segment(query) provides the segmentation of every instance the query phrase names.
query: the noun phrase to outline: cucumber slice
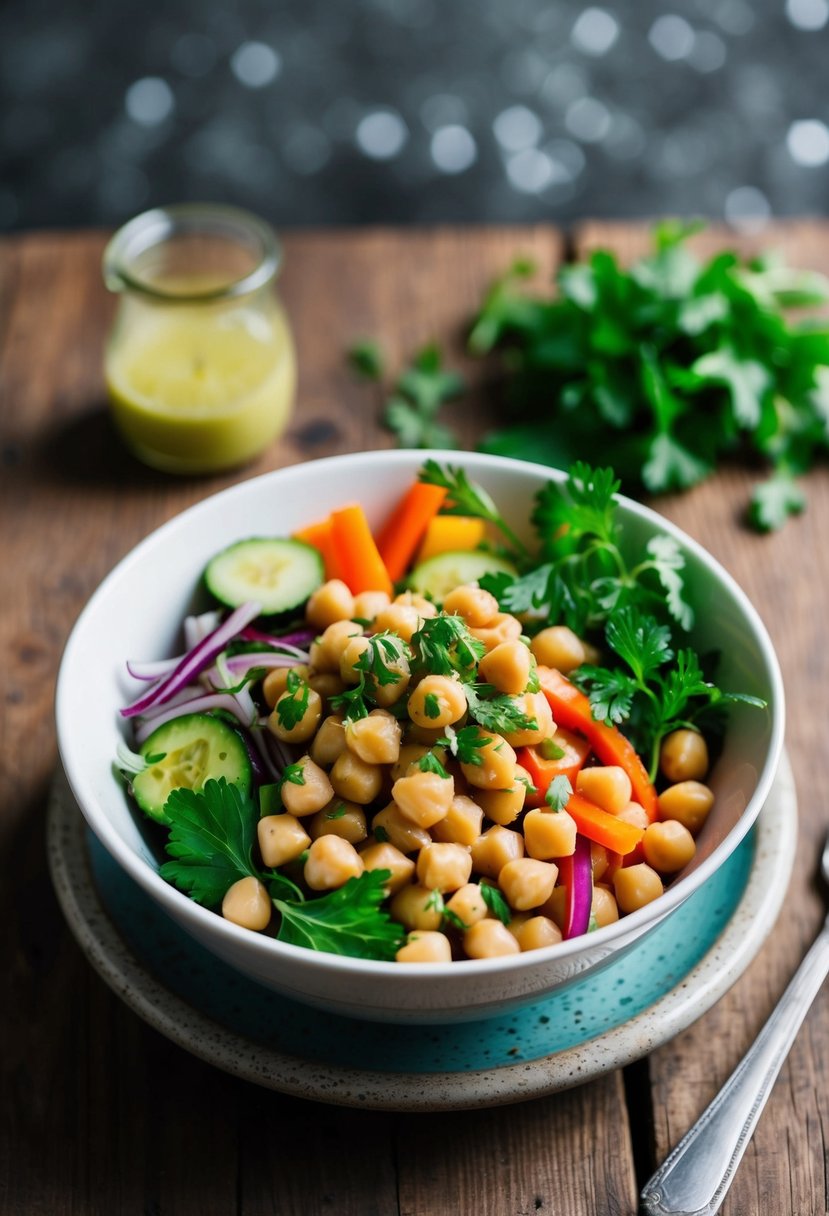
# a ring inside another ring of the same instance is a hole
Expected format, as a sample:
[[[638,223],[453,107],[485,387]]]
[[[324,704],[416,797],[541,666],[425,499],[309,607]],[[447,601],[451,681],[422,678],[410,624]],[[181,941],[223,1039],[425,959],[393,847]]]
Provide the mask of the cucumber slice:
[[[445,552],[428,559],[416,567],[409,576],[408,585],[412,590],[428,596],[440,604],[447,594],[457,586],[476,582],[485,574],[505,573],[513,577],[517,576],[517,569],[506,560],[485,552],[473,550]]]
[[[292,611],[305,602],[324,580],[323,558],[317,550],[304,542],[281,538],[251,538],[236,543],[221,551],[209,562],[204,575],[206,586],[215,599],[228,607],[235,608],[249,601],[261,603],[263,615],[274,615]]]
[[[199,791],[208,779],[224,777],[247,793],[252,785],[252,767],[244,742],[236,731],[220,718],[207,714],[194,713],[182,716],[162,725],[147,738],[140,748],[140,755],[154,760],[132,779],[132,792],[140,808],[151,818],[163,824],[170,823],[164,812],[164,805],[172,789],[184,787]]]

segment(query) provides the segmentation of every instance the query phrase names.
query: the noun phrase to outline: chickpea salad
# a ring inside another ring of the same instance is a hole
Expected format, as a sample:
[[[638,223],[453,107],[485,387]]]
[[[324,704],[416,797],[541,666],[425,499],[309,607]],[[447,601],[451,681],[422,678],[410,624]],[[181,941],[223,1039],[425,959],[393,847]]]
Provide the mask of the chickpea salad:
[[[428,460],[375,536],[360,505],[347,505],[290,537],[253,537],[225,548],[209,562],[202,581],[213,607],[183,622],[184,653],[172,658],[126,664],[142,692],[120,712],[133,734],[119,749],[116,764],[167,857],[159,872],[170,883],[239,926],[309,949],[403,963],[464,961],[550,947],[618,920],[655,899],[695,855],[695,840],[714,802],[706,777],[734,701],[765,709],[765,702],[715,685],[711,657],[700,658],[687,642],[694,616],[686,594],[683,552],[669,535],[654,536],[633,562],[625,555],[613,472],[577,463],[563,482],[549,481],[536,496],[531,522],[536,541],[529,547],[515,534],[487,493],[460,469]]]

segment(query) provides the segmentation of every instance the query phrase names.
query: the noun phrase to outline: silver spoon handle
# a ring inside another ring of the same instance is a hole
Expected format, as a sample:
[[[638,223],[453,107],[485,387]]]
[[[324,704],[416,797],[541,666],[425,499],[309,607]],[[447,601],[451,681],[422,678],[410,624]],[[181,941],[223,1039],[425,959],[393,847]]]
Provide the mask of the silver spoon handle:
[[[650,1216],[713,1216],[718,1211],[744,1153],[779,1072],[800,1027],[829,970],[829,923],[828,919],[754,1043],[717,1096],[645,1186],[641,1197],[642,1211]]]

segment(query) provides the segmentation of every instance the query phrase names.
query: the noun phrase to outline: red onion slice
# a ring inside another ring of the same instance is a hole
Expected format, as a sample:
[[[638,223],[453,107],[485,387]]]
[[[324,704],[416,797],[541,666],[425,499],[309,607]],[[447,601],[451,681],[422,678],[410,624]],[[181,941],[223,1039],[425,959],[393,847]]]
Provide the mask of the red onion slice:
[[[572,857],[563,859],[560,865],[560,873],[567,890],[565,906],[565,921],[562,931],[564,940],[584,934],[588,929],[592,904],[593,886],[591,849],[589,840],[579,834],[576,840],[576,848]]]
[[[170,673],[138,699],[120,711],[123,717],[134,717],[157,705],[166,703],[180,690],[195,679],[216,657],[261,611],[260,604],[249,602],[237,609],[216,629],[189,651]]]
[[[178,717],[193,713],[202,713],[212,709],[222,709],[232,713],[243,726],[250,728],[253,724],[244,714],[236,698],[226,693],[216,693],[202,696],[197,696],[164,709],[160,712],[137,725],[135,731],[135,741],[140,746],[160,726]]]

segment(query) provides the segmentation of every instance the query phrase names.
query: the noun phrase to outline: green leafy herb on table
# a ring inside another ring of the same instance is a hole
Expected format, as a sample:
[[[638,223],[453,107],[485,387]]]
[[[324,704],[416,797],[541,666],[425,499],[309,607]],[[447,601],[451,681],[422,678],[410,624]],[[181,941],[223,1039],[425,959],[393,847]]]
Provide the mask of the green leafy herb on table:
[[[531,298],[522,288],[532,268],[523,260],[492,286],[472,327],[469,344],[475,354],[503,349],[512,423],[484,440],[483,450],[567,467],[583,454],[610,459],[632,492],[685,489],[705,478],[720,459],[748,450],[768,462],[772,477],[754,489],[750,516],[758,529],[776,528],[805,505],[796,479],[829,449],[829,326],[821,321],[790,322],[781,311],[829,302],[829,283],[819,274],[789,270],[771,255],[744,264],[729,250],[701,263],[688,248],[685,240],[696,228],[668,222],[656,228],[654,251],[624,270],[609,252],[597,251],[585,262],[560,268],[555,297]]]
[[[441,509],[442,514],[469,516],[481,519],[491,524],[502,533],[518,562],[527,561],[529,556],[525,545],[506,522],[491,498],[482,487],[471,481],[463,468],[449,465],[444,467],[432,459],[427,459],[420,470],[419,481],[443,487],[448,491],[448,497]]]
[[[456,448],[457,441],[452,431],[439,421],[438,416],[444,404],[459,397],[465,389],[465,381],[460,374],[444,369],[441,351],[436,344],[430,344],[416,353],[411,364],[398,377],[384,404],[383,423],[396,437],[401,448]],[[384,362],[376,343],[361,340],[348,351],[349,364],[364,378],[380,381],[384,375]]]
[[[219,907],[230,887],[240,879],[253,876],[266,884],[279,917],[278,940],[327,952],[365,958],[393,960],[404,933],[382,908],[389,872],[383,869],[364,873],[322,897],[306,900],[298,886],[278,871],[258,868],[253,859],[258,813],[252,800],[236,786],[223,779],[207,781],[200,792],[181,787],[171,792],[163,807],[171,825],[166,849],[171,858],[160,867],[160,875],[209,909]]]

